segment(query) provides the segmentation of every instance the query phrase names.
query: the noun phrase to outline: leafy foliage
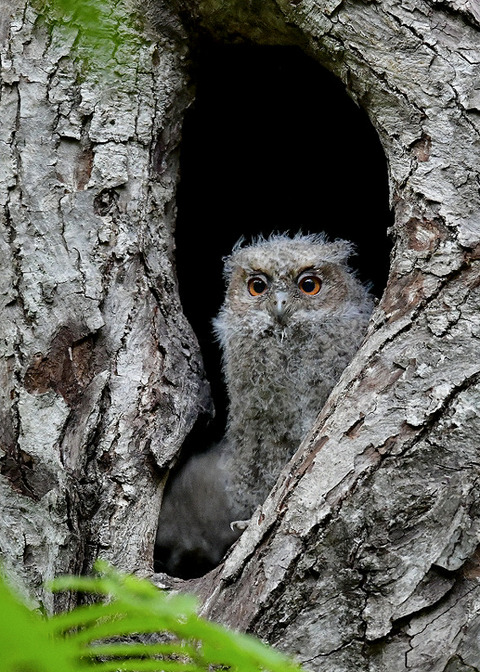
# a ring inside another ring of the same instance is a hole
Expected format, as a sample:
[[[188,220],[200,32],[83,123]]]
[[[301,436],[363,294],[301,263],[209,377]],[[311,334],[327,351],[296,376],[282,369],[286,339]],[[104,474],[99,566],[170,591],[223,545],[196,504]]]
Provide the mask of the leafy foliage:
[[[103,597],[104,599],[46,619],[28,609],[15,598],[4,581],[0,581],[0,668],[1,672],[86,672],[90,670],[100,672],[205,672],[213,667],[239,672],[300,672],[300,668],[284,656],[250,636],[232,632],[223,627],[200,618],[196,612],[197,605],[194,597],[160,591],[148,581],[119,573],[104,563],[98,563],[97,570],[102,573],[93,577],[61,577],[53,583],[53,590],[72,590]]]

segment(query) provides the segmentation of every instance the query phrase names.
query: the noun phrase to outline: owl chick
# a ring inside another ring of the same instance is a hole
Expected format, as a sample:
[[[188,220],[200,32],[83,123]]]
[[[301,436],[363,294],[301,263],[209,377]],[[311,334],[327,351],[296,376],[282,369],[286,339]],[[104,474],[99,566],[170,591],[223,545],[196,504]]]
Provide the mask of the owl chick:
[[[214,330],[222,349],[223,365],[229,400],[227,427],[223,440],[208,452],[193,458],[170,485],[160,515],[157,543],[162,568],[176,576],[185,564],[202,568],[216,565],[239,533],[231,529],[229,522],[248,518],[269,493],[282,469],[314,422],[327,397],[362,341],[373,306],[372,297],[346,265],[354,247],[343,239],[329,242],[323,234],[297,235],[291,238],[285,235],[274,235],[267,239],[261,238],[249,246],[237,245],[224,265],[227,288],[225,301],[214,323]]]

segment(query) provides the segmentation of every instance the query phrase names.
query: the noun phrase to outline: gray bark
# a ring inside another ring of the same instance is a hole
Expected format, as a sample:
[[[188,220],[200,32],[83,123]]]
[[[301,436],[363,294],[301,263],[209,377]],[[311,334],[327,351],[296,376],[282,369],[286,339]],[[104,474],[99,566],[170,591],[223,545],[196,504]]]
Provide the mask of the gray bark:
[[[388,160],[395,243],[388,286],[372,320],[367,339],[332,394],[313,429],[220,569],[195,582],[175,582],[202,595],[205,614],[260,636],[293,653],[311,670],[401,670],[455,672],[480,669],[479,504],[479,459],[480,157],[480,11],[476,2],[359,2],[320,1],[247,3],[182,2],[182,14],[226,41],[239,36],[262,43],[297,43],[342,78],[349,92],[367,111],[381,139]],[[196,341],[180,311],[173,264],[174,202],[181,117],[188,100],[181,27],[175,15],[155,6],[157,35],[133,47],[128,59],[133,75],[106,87],[87,75],[79,81],[68,42],[48,33],[33,11],[19,0],[3,7],[0,153],[2,218],[2,425],[0,546],[8,564],[42,597],[40,582],[60,572],[88,570],[97,554],[130,571],[149,575],[163,471],[177,453],[199,410],[208,403]]]
[[[52,609],[52,600],[41,588],[42,582],[59,573],[88,571],[98,554],[125,570],[151,574],[155,531],[160,501],[162,468],[171,460],[208,397],[196,341],[180,307],[175,277],[173,232],[181,118],[189,99],[181,47],[173,42],[149,40],[130,27],[122,55],[110,53],[107,60],[88,70],[71,46],[76,34],[55,23],[52,27],[22,0],[2,4],[1,159],[1,357],[2,405],[0,469],[0,547],[7,567]],[[128,29],[128,13],[121,17]]]

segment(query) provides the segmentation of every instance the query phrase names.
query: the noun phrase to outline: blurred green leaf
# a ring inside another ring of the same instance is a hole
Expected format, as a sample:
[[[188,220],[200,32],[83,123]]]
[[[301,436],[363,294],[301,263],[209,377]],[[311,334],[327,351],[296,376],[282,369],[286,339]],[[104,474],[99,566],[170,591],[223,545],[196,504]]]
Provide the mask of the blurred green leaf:
[[[250,636],[237,633],[198,617],[196,599],[192,596],[175,594],[157,589],[148,581],[120,573],[104,563],[98,563],[96,567],[98,575],[91,577],[60,577],[51,584],[54,590],[74,590],[101,600],[46,619],[27,609],[11,592],[4,581],[0,580],[0,652],[0,672],[117,672],[205,672],[214,666],[238,672],[300,672],[300,668],[284,656]]]
[[[7,672],[49,672],[53,670],[62,670],[66,672],[78,672],[79,668],[75,663],[74,653],[70,646],[63,640],[52,640],[47,632],[46,623],[39,615],[25,607],[7,586],[6,582],[0,576],[0,670]]]

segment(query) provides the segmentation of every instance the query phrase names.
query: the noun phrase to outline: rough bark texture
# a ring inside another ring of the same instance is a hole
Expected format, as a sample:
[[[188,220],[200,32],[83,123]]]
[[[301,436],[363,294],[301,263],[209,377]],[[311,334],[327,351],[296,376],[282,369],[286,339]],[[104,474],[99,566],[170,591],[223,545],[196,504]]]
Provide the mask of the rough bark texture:
[[[317,424],[221,568],[199,581],[180,585],[196,589],[205,599],[204,614],[253,632],[295,654],[312,670],[398,670],[462,672],[480,669],[479,469],[480,183],[480,12],[475,2],[272,0],[258,3],[181,0],[179,16],[221,39],[300,44],[342,79],[351,95],[366,109],[381,138],[388,159],[396,241],[388,286],[371,323],[367,340],[334,391]],[[108,87],[77,77],[68,41],[47,31],[34,12],[18,0],[2,8],[0,191],[2,206],[2,423],[0,547],[8,562],[37,590],[41,580],[63,571],[83,571],[99,553],[122,568],[146,573],[151,563],[162,468],[172,458],[206,398],[195,340],[180,312],[173,267],[174,196],[181,115],[188,99],[183,69],[182,30],[176,16],[157,6],[158,45],[146,42],[129,55],[132,75]]]
[[[2,4],[0,114],[2,121],[0,150],[1,248],[1,370],[2,406],[0,471],[0,546],[7,565],[41,596],[41,582],[59,573],[88,571],[98,554],[124,569],[151,573],[162,467],[174,456],[204,402],[205,388],[196,341],[181,311],[175,280],[173,235],[178,156],[182,115],[189,98],[184,71],[184,54],[179,44],[164,39],[157,44],[136,34],[125,13],[123,54],[112,51],[103,71],[83,66],[71,46],[78,33],[59,24],[48,25],[50,7],[43,18],[22,0]]]

